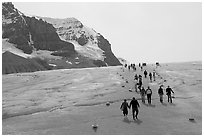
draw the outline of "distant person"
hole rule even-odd
[[[146,78],[148,73],[147,73],[146,69],[144,72],[145,78]]]
[[[141,71],[143,71],[143,67],[141,65]]]
[[[128,65],[128,69],[130,72],[130,65]]]
[[[121,105],[120,109],[123,111],[123,115],[126,116],[128,115],[128,107],[129,107],[127,102],[125,98],[124,101]]]
[[[125,64],[125,69],[127,66],[127,64]]]
[[[140,92],[142,101],[142,103],[146,104],[145,103],[145,99],[146,91],[143,86]]]
[[[153,73],[153,78],[155,82],[157,80],[155,79],[156,77],[156,72],[154,70]]]
[[[141,66],[140,62],[139,64],[139,68]]]
[[[139,109],[138,109],[140,106],[138,102],[135,98],[134,96],[130,103],[129,107],[130,109],[132,105],[132,111],[133,119],[134,121],[136,117],[137,120],[138,118]],[[136,116],[135,114],[136,111]]]
[[[147,98],[148,102],[148,104],[151,104],[151,101],[152,91],[148,85],[148,87],[146,91]]]
[[[164,92],[163,94],[163,89],[161,85],[158,90],[158,93],[160,98],[160,102],[163,103],[163,96]]]
[[[172,98],[171,93],[174,93],[172,89],[168,86],[166,89],[166,94],[168,97],[168,103],[170,101],[171,104],[172,102]]]
[[[140,77],[138,85],[138,89],[141,90],[142,84],[142,79]]]
[[[149,76],[151,83],[152,81],[152,73],[150,71]]]

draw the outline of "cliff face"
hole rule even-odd
[[[75,50],[79,53],[83,54],[88,57],[97,60],[101,60],[105,64],[109,66],[121,65],[121,64],[117,58],[116,58],[111,49],[111,45],[108,40],[104,38],[101,34],[98,33],[94,30],[82,24],[81,22],[74,18],[58,19],[47,18],[43,18],[43,20],[52,24],[56,29],[58,34],[61,39],[74,44],[75,46]]]

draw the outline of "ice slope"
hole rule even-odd
[[[156,69],[157,74],[156,81],[151,83],[148,78],[143,80],[145,88],[149,86],[153,89],[152,101],[152,105],[142,104],[140,99],[140,95],[135,92],[129,92],[129,89],[134,87],[134,83],[133,79],[135,72],[124,69],[120,67],[91,68],[81,69],[44,71],[31,73],[3,75],[2,80],[2,108],[3,112],[2,129],[3,134],[61,134],[68,135],[73,134],[102,135],[113,135],[111,134],[127,135],[201,135],[202,131],[202,80],[201,73],[202,64],[182,63],[184,64],[163,64],[157,68],[151,65],[143,68],[149,71]],[[130,110],[128,117],[124,118],[119,108],[124,98],[129,100],[134,96],[139,100],[140,105],[139,120],[133,121]],[[172,104],[168,104],[166,96],[164,96],[164,104],[160,104],[157,89],[162,83],[165,87],[168,85],[172,86],[175,93],[175,97]],[[180,74],[176,78],[168,73],[170,70]],[[93,124],[97,124],[98,128],[94,130],[92,127]],[[137,67],[137,74],[144,73]],[[196,121],[189,121],[189,118],[194,118]],[[106,102],[110,102],[110,106],[106,106]],[[128,79],[128,83],[124,82]]]
[[[98,44],[90,44],[90,42],[89,42],[84,46],[79,45],[78,42],[74,41],[68,41],[74,45],[75,49],[80,55],[90,58],[94,60],[100,60],[104,61],[105,56],[103,56],[103,53],[104,51],[100,49],[97,45]]]

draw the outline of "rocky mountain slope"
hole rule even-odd
[[[75,48],[76,51],[81,54],[87,57],[97,60],[102,60],[109,65],[113,66],[121,64],[120,63],[118,60],[114,55],[111,50],[111,45],[108,40],[104,38],[101,34],[98,33],[94,30],[88,27],[83,25],[80,21],[74,18],[59,19],[55,19],[43,17],[43,21],[44,20],[49,23],[53,24],[53,25],[56,29],[58,34],[61,39],[71,43],[74,44]]]
[[[12,53],[8,51],[7,51],[2,54],[2,73],[5,74],[13,73],[24,72],[31,72],[43,70],[48,70],[53,68],[47,64],[47,63],[42,60],[41,60],[38,58],[33,58],[27,59]]]
[[[3,52],[9,51],[17,56],[20,56],[30,61],[30,58],[37,58],[45,62],[49,65],[54,69],[65,68],[79,68],[90,67],[111,66],[120,65],[120,63],[114,55],[111,50],[111,46],[109,42],[100,34],[89,28],[84,26],[81,22],[74,18],[60,19],[44,18],[40,18],[36,16],[29,16],[24,14],[14,7],[13,3],[7,2],[2,4],[2,44]],[[7,71],[8,72],[16,73],[14,71]],[[7,54],[8,57],[12,54]],[[2,72],[6,72],[5,70]],[[12,59],[11,57],[8,58]]]

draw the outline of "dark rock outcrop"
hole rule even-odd
[[[106,39],[101,35],[97,37],[98,41],[98,45],[100,49],[101,48],[104,52],[104,54],[106,58],[103,60],[110,66],[114,66],[121,65],[120,61],[117,59],[111,50],[111,45],[108,41],[107,39]]]
[[[2,56],[2,74],[18,73],[23,72],[31,72],[43,70],[49,70],[53,68],[47,64],[46,61],[42,60],[38,58],[27,59],[19,56],[10,52],[6,51],[8,52],[3,53]]]

